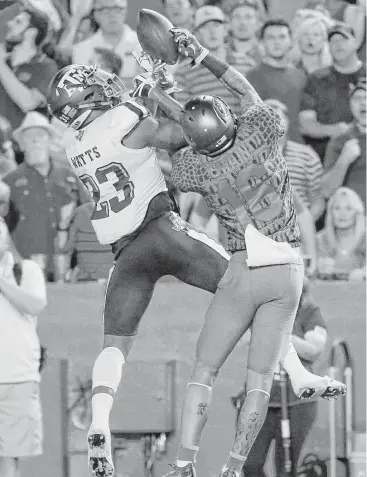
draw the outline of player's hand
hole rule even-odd
[[[178,46],[179,53],[183,56],[192,58],[194,60],[200,56],[203,51],[203,47],[195,36],[188,30],[180,28],[174,28],[170,29]]]
[[[167,70],[165,63],[156,62],[153,66],[152,74],[153,78],[156,82],[158,87],[167,92],[167,94],[171,94],[176,92],[181,91],[176,80],[174,78],[171,72]]]
[[[134,98],[137,97],[148,98],[151,91],[156,84],[156,81],[152,77],[152,73],[144,73],[136,76],[133,80],[134,90],[130,93],[130,97]]]

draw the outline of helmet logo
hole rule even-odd
[[[77,69],[73,69],[67,72],[61,79],[57,85],[56,90],[56,95],[60,97],[60,90],[65,91],[70,98],[75,90],[82,92],[85,86],[86,76],[83,71]]]
[[[225,102],[219,98],[215,97],[213,99],[213,109],[218,118],[225,124],[230,119],[231,115],[230,109],[229,108]]]

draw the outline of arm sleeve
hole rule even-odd
[[[256,104],[247,110],[246,115],[246,120],[251,123],[255,124],[260,123],[264,129],[266,128],[269,133],[270,138],[271,136],[282,137],[285,133],[285,125],[281,117],[277,114],[275,110],[267,105],[261,102]]]

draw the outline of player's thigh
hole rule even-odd
[[[288,340],[292,331],[301,293],[303,281],[303,264],[285,264],[268,267],[261,267],[251,270],[251,281],[254,299],[257,309],[252,325],[248,359],[248,368],[258,373],[263,374],[273,373],[279,361],[281,351],[284,341]]]
[[[243,261],[238,262],[235,257],[232,257],[227,270],[223,278],[219,283],[218,288],[206,314],[205,320],[197,344],[197,361],[201,364],[215,371],[221,367],[231,352],[238,341],[249,327],[253,319],[255,312],[255,308],[252,298],[249,269]]]
[[[123,336],[132,336],[136,334],[141,319],[149,304],[152,297],[156,282],[162,275],[160,268],[160,259],[156,252],[156,248],[155,243],[147,233],[142,232],[139,236],[122,251],[118,257],[112,269],[106,290],[104,312],[103,316],[104,320],[104,328],[105,334]]]
[[[166,216],[159,223],[159,228],[161,236],[161,246],[164,251],[166,258],[166,273],[173,276],[186,283],[204,290],[214,293],[228,266],[229,255],[222,246],[204,234],[194,230],[176,214],[172,213]]]

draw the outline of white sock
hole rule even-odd
[[[117,389],[121,379],[122,367],[125,361],[123,354],[118,348],[112,347],[107,347],[100,353],[95,362],[92,375],[92,385],[94,389],[100,386],[103,386],[111,389],[111,394],[102,392],[94,394],[92,398],[92,411],[93,417],[92,424],[94,428],[100,428],[104,429],[109,427],[109,417],[113,402],[113,396]]]
[[[181,468],[186,466],[186,465],[190,463],[190,461],[187,461],[177,460],[176,463],[177,466]]]
[[[311,373],[305,369],[301,362],[290,338],[284,347],[283,352],[283,357],[282,364],[284,368],[292,382],[299,382],[303,379],[305,379],[310,376]]]

